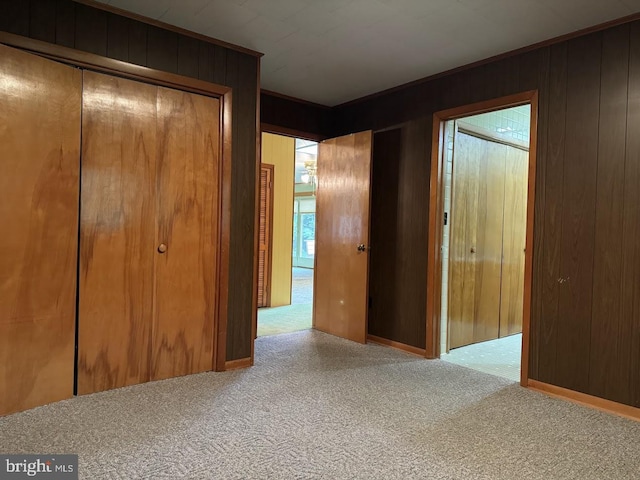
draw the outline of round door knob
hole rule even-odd
[[[357,250],[360,252],[362,252],[366,251],[366,246],[364,244],[360,244],[357,246]]]
[[[167,249],[167,245],[163,243],[158,246],[158,252],[162,254],[166,252]]]
[[[476,251],[475,247],[471,247],[470,252],[472,253],[476,253]]]

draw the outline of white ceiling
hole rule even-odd
[[[325,105],[332,106],[392,87],[525,46],[635,13],[640,11],[640,0],[101,0],[106,4],[264,53],[261,65],[262,88]]]

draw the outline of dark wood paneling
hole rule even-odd
[[[215,83],[214,80],[215,46],[200,40],[198,52],[198,78],[202,80]]]
[[[620,362],[616,367],[621,369],[625,378],[620,380],[628,385],[628,403],[640,408],[640,241],[640,171],[640,101],[640,21],[630,26],[630,47],[629,80],[625,169],[624,174],[624,205],[623,224],[621,302],[620,329],[618,335],[618,349],[620,353]]]
[[[562,236],[560,244],[560,281],[556,359],[557,381],[566,388],[588,393],[590,337],[594,247],[597,167],[601,48],[601,33],[569,41],[567,48],[567,72],[566,127],[562,216]]]
[[[299,102],[294,100],[271,94],[267,92],[262,92],[260,96],[261,108],[261,123],[265,124],[274,125],[286,129],[298,131],[302,134],[311,134],[323,139],[333,136],[332,131],[332,113],[329,108],[304,102]]]
[[[371,208],[369,290],[368,333],[381,338],[394,339],[394,323],[388,320],[398,318],[397,312],[400,308],[395,290],[389,285],[397,285],[398,256],[401,254],[398,242],[398,194],[402,131],[398,128],[374,134],[373,143],[372,174],[371,187]]]
[[[67,47],[73,48],[75,41],[75,8],[77,4],[68,0],[56,0],[56,32],[55,43]]]
[[[129,61],[129,30],[131,22],[129,19],[116,15],[108,14],[107,23],[107,55],[108,57],[123,61]]]
[[[546,128],[538,127],[538,131],[535,187],[536,197],[534,217],[533,264],[533,271],[543,272],[543,265],[544,211],[546,204],[546,195],[544,187],[546,178],[548,154],[546,146],[550,137],[548,128],[550,116],[549,108],[550,62],[550,49],[543,49],[541,53],[540,68],[538,72],[539,84],[538,123]],[[539,375],[540,327],[540,321],[530,331],[530,343],[529,376],[537,379]],[[533,276],[532,287],[532,318],[540,319],[540,313],[543,306],[541,291],[543,287],[543,274]]]
[[[199,40],[197,46],[189,37],[135,20],[113,14],[68,0],[50,0],[55,6],[55,43],[123,60],[126,52],[131,63],[169,72],[184,74],[233,88],[232,175],[231,258],[229,293],[229,323],[227,360],[249,357],[251,349],[251,301],[253,293],[253,256],[247,252],[253,252],[253,243],[255,199],[254,195],[256,164],[256,117],[258,80],[257,75],[259,58]],[[50,39],[52,27],[42,24],[42,13],[29,17],[39,9],[30,7],[30,2],[0,0],[0,30],[38,38]],[[128,36],[124,29],[127,23]]]
[[[77,4],[75,10],[75,20],[76,24],[75,35],[75,48],[81,50],[97,54],[103,56],[107,56],[107,12],[86,6],[81,4]]]
[[[256,124],[254,118],[233,115],[233,130],[239,134],[234,136],[232,148],[234,155],[247,159],[243,168],[234,169],[231,182],[234,186],[232,202],[233,208],[243,212],[253,212],[255,207],[256,169],[255,147],[256,143]],[[253,287],[248,289],[236,288],[230,290],[229,301],[232,308],[229,314],[229,334],[227,338],[227,351],[234,352],[234,359],[251,357],[251,344],[245,340],[252,337]],[[230,284],[237,287],[245,282],[244,272],[250,272],[253,278],[254,263],[253,254],[247,254],[254,251],[254,239],[255,217],[237,215],[232,219],[231,244],[235,247],[230,254]],[[234,93],[234,104],[237,108],[255,111],[257,99],[256,84],[251,79],[257,77],[257,64],[247,56],[235,51],[227,50],[226,55],[226,83],[236,85]]]
[[[414,297],[424,297],[427,270],[426,257],[421,250],[425,250],[428,239],[428,211],[416,207],[428,203],[428,190],[422,180],[427,179],[430,166],[430,155],[426,132],[430,131],[430,122],[425,119],[404,124],[400,128],[374,134],[374,153],[372,181],[372,205],[370,286],[371,306],[369,317],[369,334],[425,349],[425,326],[423,322],[416,322],[416,318],[426,318],[426,302],[415,302]]]
[[[541,257],[535,277],[540,278],[541,288],[539,292],[541,299],[541,307],[536,327],[532,332],[532,337],[537,333],[538,350],[536,354],[538,358],[538,380],[548,383],[555,384],[557,380],[555,366],[557,345],[559,283],[560,273],[560,246],[562,227],[562,196],[564,177],[563,165],[565,149],[566,102],[567,86],[567,44],[561,44],[550,48],[550,70],[554,73],[550,77],[548,95],[548,122],[544,127],[539,123],[539,129],[547,133],[547,145],[540,145],[539,151],[545,151],[544,178],[538,173],[545,201],[543,215],[537,219],[542,231]]]
[[[128,58],[128,62],[139,65],[147,66],[147,53],[148,49],[147,32],[149,27],[145,24],[138,22],[131,21],[129,27]]]
[[[0,30],[20,35],[29,36],[30,16],[29,1],[1,0],[0,3]]]
[[[199,78],[199,46],[201,42],[195,38],[183,36],[179,36],[178,41],[178,74],[195,78]]]
[[[29,21],[30,21],[29,31],[32,38],[44,41],[51,43],[55,43],[56,31],[56,2],[49,0],[31,0],[30,5],[31,12]]]
[[[603,33],[602,46],[601,83],[597,171],[597,200],[595,216],[595,235],[593,277],[593,295],[589,373],[589,393],[618,401],[629,401],[628,385],[624,377],[627,372],[618,366],[620,352],[617,347],[619,339],[621,289],[622,233],[624,205],[624,190],[619,187],[624,184],[625,146],[627,123],[626,115],[629,73],[629,25],[624,25]]]
[[[178,67],[178,34],[153,26],[147,26],[147,62],[146,66],[155,69],[173,73],[177,73]]]
[[[420,118],[430,118],[437,111],[532,89],[539,89],[538,134],[530,354],[530,378],[633,405],[640,405],[640,251],[637,239],[640,234],[640,138],[636,133],[640,124],[640,21],[513,56],[336,108],[332,111],[334,127],[333,136],[369,128],[382,129]],[[404,235],[413,232],[414,261],[421,261],[427,252],[415,226],[404,225]],[[406,312],[426,303],[426,287],[400,307]],[[381,332],[392,332],[394,320],[388,320],[389,325],[374,325]],[[413,211],[427,211],[429,200],[425,198]],[[424,323],[425,318],[416,316],[411,320],[415,325]],[[405,288],[408,283],[395,283],[387,288]],[[626,113],[626,149],[622,149]],[[391,227],[388,238],[400,236]],[[628,74],[625,70],[627,52],[630,60]],[[423,133],[430,150],[429,131]],[[631,29],[631,40],[626,40],[626,28]],[[401,178],[398,190],[407,186]]]

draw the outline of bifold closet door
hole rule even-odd
[[[84,394],[149,381],[149,345],[151,322],[153,315],[153,264],[155,259],[156,124],[157,87],[116,77],[84,71],[83,109],[79,298],[78,363],[78,394]]]
[[[449,321],[449,346],[452,348],[498,338],[500,329],[500,307],[503,217],[506,145],[492,142],[458,131],[455,136],[452,183],[452,199],[450,244],[448,309]]]
[[[158,104],[157,230],[156,244],[160,253],[156,259],[155,318],[152,335],[151,380],[213,370],[214,327],[216,314],[218,222],[219,194],[218,189],[220,137],[220,103],[218,99],[166,88],[158,87]]]
[[[503,254],[501,296],[500,319],[500,337],[522,332],[524,289],[524,276],[526,233],[529,152],[512,146],[506,146],[506,165],[503,234]]]
[[[79,164],[82,72],[74,68],[0,45],[0,194],[0,223],[2,230],[0,237],[0,416],[67,398],[73,395]]]

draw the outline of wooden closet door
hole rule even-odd
[[[0,223],[2,230],[0,237],[0,416],[70,397],[73,393],[79,166],[81,93],[81,73],[77,69],[0,45],[0,193]]]
[[[449,318],[449,347],[454,348],[469,344],[498,338],[500,326],[500,304],[504,179],[506,146],[457,131],[455,138],[452,187],[453,196],[452,200],[450,244],[448,312]]]
[[[78,394],[84,394],[149,381],[149,340],[152,317],[153,265],[155,254],[155,181],[156,159],[156,111],[157,87],[116,77],[84,71],[80,250],[78,360]]]
[[[501,289],[500,324],[500,337],[522,332],[524,289],[524,278],[527,202],[528,178],[528,151],[511,146],[506,146],[506,165],[504,211],[503,242],[503,255]]]
[[[158,87],[158,123],[157,214],[155,319],[152,335],[152,380],[212,370],[213,366],[216,309],[219,194],[218,188],[220,137],[220,100],[195,94]]]

